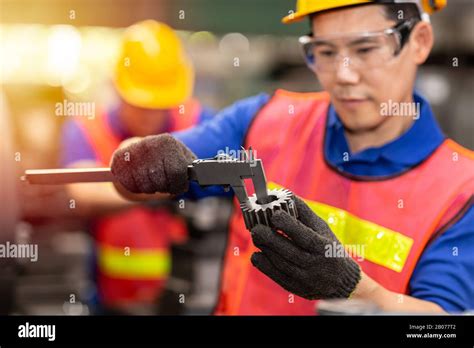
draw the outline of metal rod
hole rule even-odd
[[[28,170],[25,171],[25,175],[21,177],[22,180],[32,184],[54,185],[61,184],[96,182],[114,182],[114,177],[109,168],[72,168],[70,169],[50,169]]]

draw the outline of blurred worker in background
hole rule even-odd
[[[296,93],[279,90],[272,96],[263,94],[240,101],[219,113],[213,120],[189,130],[150,138],[115,152],[111,169],[118,181],[134,193],[174,192],[187,190],[187,157],[207,158],[224,149],[252,148],[264,163],[268,180],[291,190],[305,200],[297,198],[298,219],[278,210],[272,218],[272,225],[288,238],[262,225],[255,226],[250,234],[246,229],[241,211],[236,205],[231,223],[217,314],[313,314],[316,299],[351,298],[372,301],[384,311],[423,312],[463,311],[474,308],[474,270],[472,266],[474,213],[472,202],[474,190],[474,153],[448,139],[439,128],[428,101],[414,90],[417,69],[428,59],[435,38],[427,15],[444,7],[446,1],[298,0],[296,12],[283,19],[286,24],[308,17],[313,33],[300,39],[309,66],[318,78],[326,92],[318,93]],[[152,171],[163,179],[157,183],[143,174]],[[154,149],[158,155],[143,160],[145,154]],[[353,248],[353,259],[344,250],[343,246]],[[130,154],[131,161],[125,161],[125,154]]]
[[[151,20],[147,20],[135,24],[125,30],[122,40],[120,57],[116,63],[114,81],[120,100],[118,106],[101,112],[94,120],[78,117],[65,124],[62,135],[62,165],[70,167],[108,167],[113,152],[125,139],[181,130],[212,117],[212,111],[205,108],[196,100],[192,98],[194,79],[193,67],[176,33],[167,25]],[[94,184],[68,185],[67,189],[71,199],[75,200],[76,209],[83,216],[96,218],[93,222],[93,234],[96,241],[96,274],[99,302],[107,312],[131,312],[144,306],[150,308],[149,304],[157,299],[170,271],[170,244],[185,239],[186,230],[183,222],[164,207],[158,208],[138,206],[127,201],[118,195],[110,183]]]

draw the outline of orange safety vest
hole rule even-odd
[[[420,256],[427,245],[462,215],[472,202],[474,187],[474,153],[449,140],[445,140],[432,155],[417,166],[404,173],[388,178],[360,178],[348,176],[329,166],[325,160],[323,147],[327,112],[330,102],[328,93],[311,93],[301,94],[279,90],[256,116],[247,135],[244,147],[252,146],[265,165],[267,178],[272,187],[282,186],[291,190],[306,201],[313,211],[325,220],[339,239],[346,247],[353,246],[364,258],[354,257],[364,272],[389,290],[400,293],[407,293],[409,280]],[[216,313],[227,315],[315,315],[315,302],[292,295],[255,268],[250,261],[251,254],[257,250],[251,240],[250,233],[246,230],[240,209],[237,205],[231,221],[230,234],[221,282],[221,291]]]
[[[149,303],[156,300],[162,290],[170,270],[170,258],[169,247],[172,242],[183,241],[186,237],[186,228],[184,222],[163,208],[153,210],[142,207],[137,207],[101,218],[95,221],[94,228],[97,252],[97,285],[100,298],[106,305],[114,305],[122,303]],[[83,118],[78,122],[102,166],[108,166],[113,153],[122,141],[114,133],[110,127],[105,114],[101,113],[95,122]],[[178,131],[195,125],[201,112],[201,105],[195,99],[190,101],[171,111],[171,124],[170,131]]]

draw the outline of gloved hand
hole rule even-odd
[[[254,245],[262,251],[252,254],[251,261],[253,265],[289,292],[309,300],[335,298],[348,298],[356,287],[361,278],[360,266],[347,254],[343,257],[325,257],[325,246],[330,244],[332,249],[335,244],[339,246],[341,244],[325,222],[315,214],[311,210],[301,199],[294,197],[299,216],[297,220],[284,211],[277,211],[272,217],[271,222],[275,228],[273,230],[267,226],[257,225],[251,230]],[[275,229],[282,231],[288,238],[278,233]]]
[[[159,192],[163,193],[180,194],[186,192],[189,186],[187,170],[187,167],[196,157],[192,151],[187,148],[184,144],[173,137],[169,134],[161,134],[154,136],[147,136],[140,141],[115,151],[111,164],[111,171],[118,182],[128,190],[134,193],[154,193]]]

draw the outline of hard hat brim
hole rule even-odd
[[[301,21],[303,19],[307,16],[311,14],[333,9],[351,6],[364,4],[373,3],[373,0],[331,0],[329,1],[321,1],[309,7],[288,15],[283,18],[282,21],[285,24],[289,24]]]

